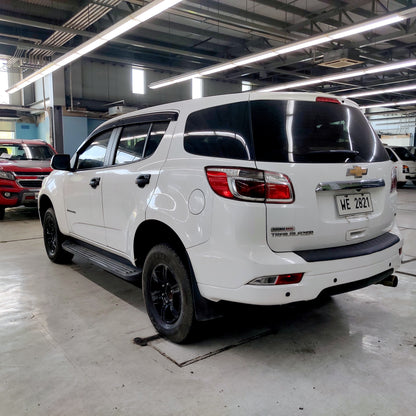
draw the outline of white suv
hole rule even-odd
[[[411,181],[416,186],[416,156],[412,154],[410,150],[405,147],[401,146],[385,146],[386,150],[390,158],[394,164],[397,168],[397,185],[400,189],[406,185],[407,181]]]
[[[184,342],[190,337],[197,322],[217,316],[216,305],[221,300],[261,305],[276,305],[313,299],[322,294],[335,294],[382,282],[387,285],[395,285],[398,279],[392,273],[400,265],[402,241],[394,220],[397,193],[395,170],[383,146],[356,105],[333,96],[302,93],[244,93],[173,103],[135,112],[107,121],[94,131],[70,160],[69,155],[56,155],[52,162],[55,171],[45,180],[39,199],[39,210],[43,226],[46,251],[51,260],[58,263],[69,261],[74,253],[85,256],[118,276],[142,278],[142,288],[148,313],[156,329],[164,336],[175,342]]]

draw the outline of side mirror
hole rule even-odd
[[[52,157],[51,163],[51,167],[56,170],[61,170],[68,171],[71,169],[70,164],[70,155],[68,154],[57,154]]]

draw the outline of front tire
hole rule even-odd
[[[4,218],[5,212],[5,208],[4,206],[0,206],[0,220],[3,220]]]
[[[143,294],[148,315],[154,326],[161,335],[176,343],[184,343],[190,339],[195,328],[195,318],[190,275],[188,269],[176,251],[169,246],[162,244],[152,248],[146,258],[143,270]]]
[[[406,185],[406,182],[397,182],[397,188],[401,189],[402,188]]]
[[[49,208],[45,213],[43,219],[43,231],[44,243],[46,251],[48,256],[51,261],[58,264],[62,264],[69,263],[74,255],[68,252],[63,249],[62,244],[64,240],[64,237],[59,230],[58,224],[56,218],[55,213],[53,208]]]

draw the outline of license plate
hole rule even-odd
[[[373,210],[371,196],[369,193],[356,193],[358,194],[337,195],[336,198],[337,205],[339,216],[348,215],[360,213],[372,212]]]

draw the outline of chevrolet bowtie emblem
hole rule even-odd
[[[355,166],[352,168],[347,169],[347,173],[346,176],[353,176],[356,178],[361,178],[362,176],[367,174],[368,170],[367,168],[362,168],[359,166]]]

